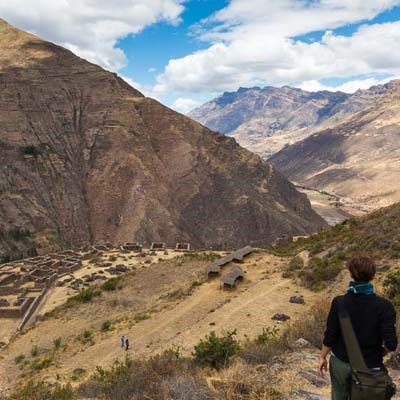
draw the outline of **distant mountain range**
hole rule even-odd
[[[51,243],[72,246],[109,241],[117,244],[126,241],[164,241],[171,245],[177,241],[189,241],[195,247],[235,247],[250,243],[268,243],[283,234],[304,235],[325,227],[325,222],[312,209],[306,196],[300,192],[271,165],[237,144],[233,139],[219,134],[143,95],[117,76],[76,56],[72,52],[17,29],[0,19],[0,207],[0,258],[17,257],[48,249]]]
[[[272,87],[258,88],[241,88],[236,92],[227,92],[213,100],[191,111],[188,115],[211,129],[234,137],[242,145],[266,158],[274,154],[289,144],[293,144],[319,130],[331,126],[356,113],[372,105],[385,94],[387,86],[376,86],[368,90],[360,90],[353,94],[326,91],[310,92],[286,86],[281,88]]]
[[[396,183],[400,178],[400,81],[395,80],[383,85],[378,85],[366,90],[359,90],[353,94],[326,91],[310,92],[290,87],[272,88],[274,87],[241,89],[233,93],[226,93],[194,110],[189,115],[212,129],[234,137],[244,146],[268,159],[291,180],[300,184],[337,194],[363,204],[366,208],[375,209],[400,200],[400,189]]]

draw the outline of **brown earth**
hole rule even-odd
[[[240,146],[232,139],[220,135],[144,96],[117,76],[79,58],[69,51],[19,30],[0,20],[0,158],[0,199],[1,243],[3,256],[19,257],[41,237],[43,247],[51,245],[77,245],[88,242],[165,241],[172,244],[178,241],[190,241],[194,247],[236,247],[250,243],[268,243],[281,234],[306,234],[324,227],[325,223],[311,208],[308,199],[270,165]]]

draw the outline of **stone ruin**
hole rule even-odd
[[[82,267],[81,254],[71,250],[67,250],[62,252],[29,258],[0,265],[0,318],[23,318],[17,330],[22,330],[32,316],[49,288],[54,285],[57,280],[62,277],[70,274]]]
[[[153,251],[165,251],[166,249],[166,244],[163,242],[152,242],[151,245],[150,250]]]
[[[121,251],[124,252],[142,252],[142,246],[137,242],[126,242],[124,245],[120,246]]]
[[[190,244],[188,243],[176,243],[175,251],[185,252],[189,252],[190,250]]]

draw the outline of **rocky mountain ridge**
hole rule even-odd
[[[77,246],[87,242],[164,241],[168,242],[189,241],[196,247],[231,247],[249,243],[267,243],[282,234],[307,234],[325,226],[324,221],[313,211],[307,198],[270,165],[237,144],[235,140],[216,133],[144,96],[117,76],[76,56],[72,52],[19,30],[0,20],[0,156],[3,161],[0,167],[0,187],[1,255],[14,257],[23,256],[29,243],[33,254],[39,239],[54,245]]]
[[[311,92],[296,88],[285,86],[281,88],[269,87],[240,88],[237,92],[227,92],[192,111],[188,115],[212,129],[234,137],[243,146],[267,158],[271,156],[284,147],[303,139],[317,131],[334,125],[362,110],[367,108],[384,96],[388,89],[388,85],[379,85],[366,90],[359,90],[353,94],[325,91]]]

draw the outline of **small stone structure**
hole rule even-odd
[[[126,242],[125,244],[120,247],[122,251],[135,252],[142,252],[142,246],[137,242]]]
[[[176,243],[176,245],[175,250],[181,252],[189,252],[190,250],[190,244],[188,243]]]
[[[166,244],[161,242],[153,242],[152,241],[150,250],[153,251],[165,251],[166,247]]]

